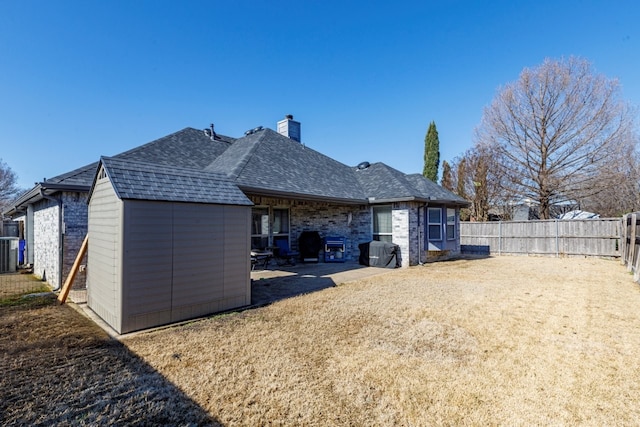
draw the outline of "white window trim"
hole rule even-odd
[[[446,239],[450,241],[455,240],[456,240],[456,229],[457,217],[456,210],[453,208],[446,208],[446,218],[445,233]],[[447,231],[449,226],[453,226],[453,236],[449,238]],[[449,212],[453,210],[453,221],[451,224],[449,221]]]

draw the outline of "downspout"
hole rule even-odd
[[[59,211],[58,212],[58,284],[54,291],[56,291],[60,289],[62,285],[63,255],[63,234],[62,230],[63,224],[63,204],[61,199],[57,198],[44,194],[44,189],[40,188],[40,195],[45,199],[57,203]]]

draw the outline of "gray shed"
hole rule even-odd
[[[88,306],[120,334],[202,316],[251,304],[250,267],[250,202],[237,186],[222,175],[181,168],[102,157],[89,195],[87,284]]]

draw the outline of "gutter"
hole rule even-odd
[[[10,216],[18,212],[19,209],[23,208],[23,205],[28,204],[31,200],[35,198],[40,197],[42,188],[40,183],[37,183],[35,187],[19,196],[15,201],[11,203],[11,207],[6,210],[2,211],[2,214],[6,216]]]
[[[44,198],[49,198],[43,192],[47,190],[60,191],[67,191],[88,192],[91,187],[84,185],[63,184],[55,183],[39,182],[30,190],[21,195],[11,203],[10,207],[3,211],[2,214],[6,216],[11,216],[19,212],[19,210],[24,208],[24,205],[32,204]]]
[[[247,195],[267,197],[275,197],[300,200],[324,202],[333,202],[341,204],[354,205],[364,205],[370,202],[366,199],[357,199],[343,198],[329,197],[314,195],[274,190],[268,190],[236,184],[241,191]]]

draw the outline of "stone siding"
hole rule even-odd
[[[38,277],[45,281],[55,289],[61,286],[59,274],[60,254],[59,224],[60,212],[59,206],[54,200],[44,200],[35,204],[34,209],[34,239],[33,243],[34,263],[34,274]]]
[[[58,203],[53,200],[44,200],[34,205],[34,274],[46,281],[55,289],[60,287],[70,272],[82,242],[87,232],[87,222],[88,214],[86,193],[65,192],[55,196],[62,201],[62,213]],[[84,288],[86,284],[86,273],[83,269],[76,277],[73,288]],[[62,230],[60,230],[60,215],[62,215]],[[62,268],[62,279],[60,279],[60,268]],[[62,255],[62,266],[59,265]],[[82,264],[86,265],[86,258]]]
[[[253,196],[248,196],[257,207],[280,208],[288,208],[290,213],[290,245],[292,250],[298,250],[298,237],[302,231],[318,231],[321,237],[332,236],[345,237],[346,244],[345,260],[357,260],[360,254],[358,244],[372,241],[373,237],[371,207],[367,205],[341,205],[319,202],[283,199]],[[399,202],[392,204],[392,241],[400,247],[401,257],[401,263],[403,267],[417,265],[426,262],[430,254],[427,248],[425,225],[426,225],[426,212],[424,203],[412,202]],[[445,241],[447,254],[455,254],[460,252],[459,238],[454,241]],[[442,220],[446,220],[446,210],[442,206],[443,212]],[[459,237],[459,220],[456,224],[457,232]],[[456,209],[457,219],[459,218],[459,209]],[[443,227],[443,233],[447,230]]]
[[[410,264],[410,258],[411,254],[410,247],[409,211],[409,208],[400,204],[394,204],[392,211],[392,242],[400,247],[401,266],[405,267]]]

